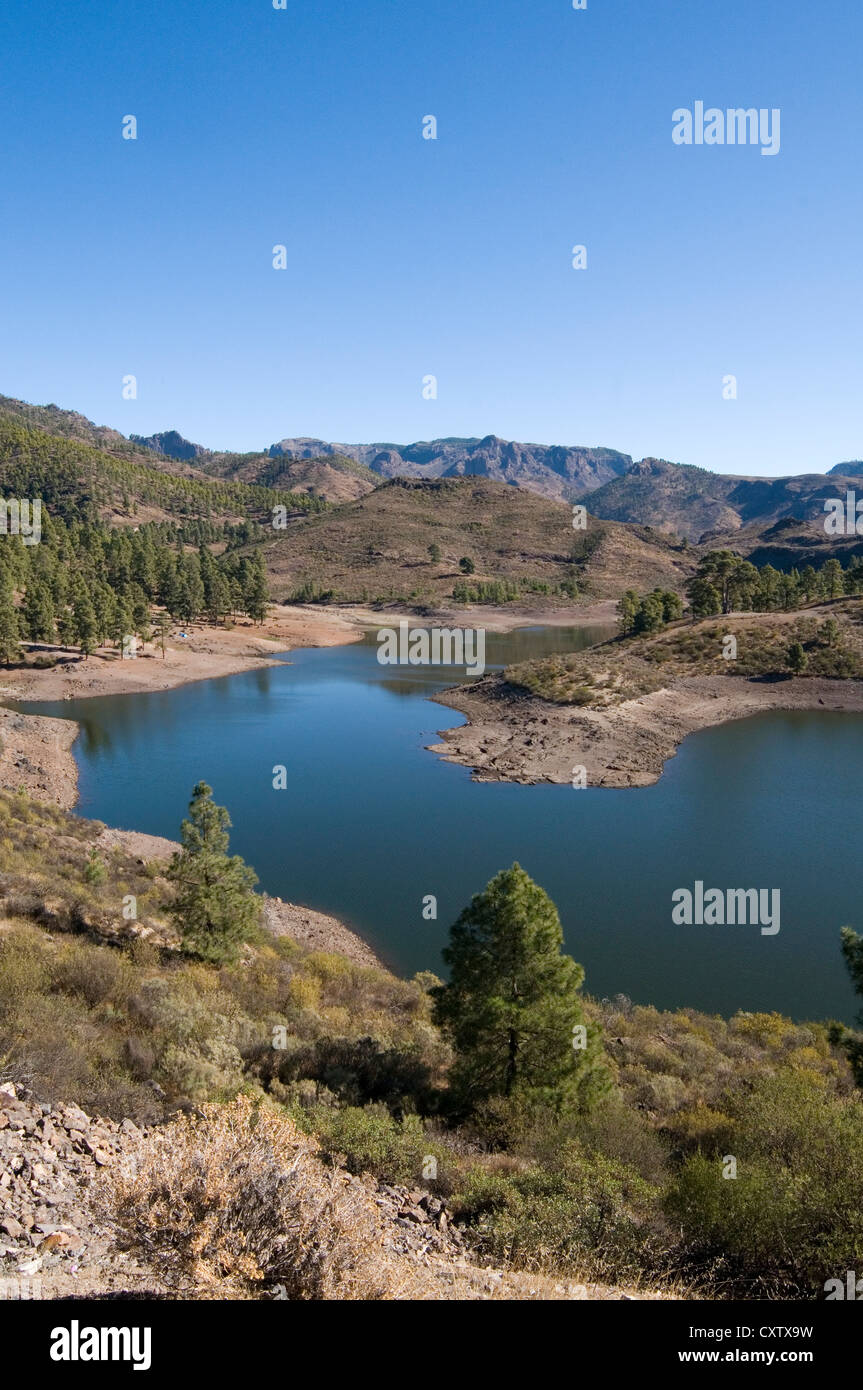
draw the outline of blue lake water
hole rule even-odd
[[[254,866],[267,892],[332,913],[356,928],[398,972],[441,968],[440,950],[460,909],[495,872],[517,860],[553,896],[562,917],[568,950],[587,968],[586,990],[599,997],[618,992],[662,1008],[689,1005],[716,1012],[775,1009],[799,1018],[853,1018],[857,1005],[840,956],[837,933],[845,922],[863,930],[863,849],[861,845],[860,787],[863,776],[863,715],[821,713],[772,713],[697,734],[686,741],[654,787],[622,790],[472,783],[469,772],[425,750],[441,729],[463,722],[460,715],[429,700],[430,692],[454,683],[452,671],[380,666],[372,639],[349,647],[294,652],[279,666],[157,693],[28,705],[28,709],[79,721],[80,813],[115,825],[176,838],[193,784],[204,778],[233,815],[232,849]],[[708,887],[777,888],[781,891],[781,931],[764,937],[757,926],[675,926],[671,919],[673,891],[698,879]],[[489,637],[489,665],[590,641],[584,633],[546,629]],[[431,893],[438,899],[438,921],[424,921],[421,901]],[[288,768],[288,790],[273,790],[274,765]]]

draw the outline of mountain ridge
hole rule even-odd
[[[716,472],[693,465],[650,457],[638,460],[613,448],[525,443],[495,436],[449,436],[402,445],[390,442],[362,444],[337,443],[310,436],[289,436],[259,450],[245,453],[207,449],[174,430],[126,437],[118,431],[94,424],[81,414],[52,405],[36,406],[0,395],[0,412],[59,436],[140,462],[152,456],[160,468],[268,486],[282,479],[293,489],[338,502],[354,500],[394,477],[420,480],[476,478],[507,484],[567,504],[589,500],[591,514],[603,520],[645,526],[698,544],[741,534],[740,541],[751,547],[758,544],[758,531],[791,517],[809,530],[810,542],[823,542],[824,501],[843,484],[852,489],[863,474],[863,462],[856,459],[835,464],[827,471],[769,477]]]

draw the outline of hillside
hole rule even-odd
[[[806,563],[804,552],[811,540],[826,554],[847,554],[850,543],[823,534],[823,501],[858,485],[863,464],[857,461],[836,464],[827,472],[775,478],[742,477],[655,458],[636,460],[613,449],[523,443],[494,436],[440,439],[413,443],[336,444],[313,437],[287,437],[268,447],[246,453],[213,450],[190,441],[174,430],[130,438],[56,405],[36,406],[0,395],[0,418],[156,471],[200,480],[209,477],[339,503],[359,499],[383,481],[404,478],[419,480],[482,478],[562,502],[590,500],[591,514],[603,520],[654,528],[666,535],[710,545],[732,543],[744,553],[758,552],[778,565]],[[800,532],[775,546],[770,529],[783,522],[799,522]]]
[[[130,436],[134,443],[164,459],[192,461],[199,472],[222,479],[310,494],[334,502],[350,500],[372,490],[380,481],[376,474],[353,459],[330,452],[325,456],[306,456],[296,458],[265,451],[240,454],[210,450],[187,441],[174,430],[148,437]]]
[[[476,476],[524,487],[551,498],[572,501],[629,469],[633,460],[613,449],[511,442],[491,435],[481,438],[449,438],[398,445],[391,443],[335,444],[313,437],[286,438],[268,447],[266,457],[299,463],[307,461],[351,460],[364,471],[385,479],[396,477],[426,478]],[[174,430],[144,438],[133,436],[137,443],[180,459],[193,459],[204,466],[223,467],[220,461],[244,458],[259,460],[262,455],[235,455],[214,453],[186,440]]]
[[[811,515],[801,518],[796,515],[788,515],[771,524],[754,523],[743,526],[729,538],[721,538],[713,532],[702,537],[704,545],[713,547],[723,540],[732,545],[734,550],[758,566],[769,564],[784,571],[809,565],[819,569],[827,559],[837,558],[845,567],[852,558],[863,555],[863,535],[834,536],[825,533],[823,503],[820,493],[811,499]],[[834,485],[825,495],[844,497],[847,486],[852,485],[852,480],[843,477],[841,489]]]
[[[331,509],[321,516],[300,519],[266,545],[267,564],[275,599],[329,597],[342,602],[402,602],[435,607],[451,605],[459,584],[475,591],[479,585],[499,581],[512,586],[511,601],[526,597],[538,604],[562,596],[616,597],[628,584],[647,589],[657,584],[680,588],[694,567],[694,557],[647,528],[622,526],[590,519],[585,530],[573,530],[571,507],[486,479],[422,481],[394,479],[359,500]],[[474,565],[474,572],[464,575],[458,564],[464,557]],[[429,556],[432,544],[440,549],[440,559]]]
[[[509,441],[490,435],[480,439],[442,439],[403,446],[388,444],[350,445],[326,445],[321,440],[285,439],[270,448],[273,455],[308,456],[310,449],[319,454],[333,451],[356,459],[383,477],[447,478],[475,476],[528,488],[550,498],[572,501],[626,470],[631,462],[630,458],[612,449],[541,445]]]
[[[203,461],[204,470],[213,476],[320,497],[331,502],[349,501],[366,494],[379,484],[380,479],[370,470],[350,459],[336,456],[298,460],[282,458],[271,458],[268,454],[243,456],[233,455],[213,455]]]
[[[12,1180],[0,1186],[0,1239],[6,1272],[43,1281],[43,1296],[163,1293],[171,1297],[405,1298],[515,1298],[656,1297],[659,1291],[811,1297],[834,1268],[853,1267],[859,1234],[843,1217],[859,1188],[863,1117],[838,1025],[793,1023],[777,1014],[740,1013],[727,1020],[686,1009],[664,1014],[623,997],[584,1001],[585,1015],[600,1033],[608,1087],[586,1113],[522,1113],[501,1102],[460,1121],[446,1107],[451,1048],[432,1020],[432,974],[401,981],[387,971],[261,928],[234,963],[214,967],[184,953],[172,922],[162,845],[147,859],[147,837],[106,836],[101,827],[15,794],[0,798],[0,1153]],[[733,1147],[742,1177],[725,1207],[718,1158]],[[796,1241],[776,1239],[793,1199]],[[138,917],[127,921],[120,907],[131,892]]]
[[[590,510],[602,518],[653,525],[659,530],[707,544],[731,540],[737,550],[745,543],[755,549],[762,532],[786,518],[806,524],[827,554],[838,554],[837,540],[824,534],[824,498],[841,496],[854,485],[853,475],[845,476],[834,468],[829,475],[809,474],[778,478],[746,478],[716,474],[697,468],[652,459],[633,464],[626,474],[605,484],[590,494]]]
[[[271,488],[215,479],[164,459],[165,467],[148,451],[106,449],[57,430],[50,432],[36,425],[21,423],[15,412],[0,411],[0,487],[8,496],[41,499],[46,508],[68,520],[86,521],[98,517],[114,525],[191,518],[238,523],[255,520],[270,524],[273,506],[281,502],[292,512],[323,506],[319,500],[278,487]]]

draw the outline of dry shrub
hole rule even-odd
[[[188,1116],[154,1132],[138,1152],[111,1173],[106,1199],[121,1238],[148,1258],[166,1278],[182,1283],[189,1278],[204,1293],[245,1295],[264,1284],[283,1285],[288,1298],[302,1300],[369,1300],[423,1297],[418,1271],[383,1248],[386,1226],[366,1188],[340,1170],[325,1167],[314,1140],[300,1133],[288,1117],[240,1098],[228,1106],[207,1105],[200,1116]]]

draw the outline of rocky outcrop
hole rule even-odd
[[[525,487],[546,497],[568,500],[581,496],[626,472],[633,465],[630,457],[611,449],[545,445],[515,442],[489,435],[483,438],[442,439],[401,446],[382,443],[363,445],[331,444],[319,439],[287,438],[270,447],[269,454],[273,457],[309,458],[340,454],[366,466],[383,478],[404,477],[424,478],[477,476]]]
[[[26,1088],[7,1082],[0,1085],[0,1281],[3,1297],[34,1298],[91,1290],[95,1283],[106,1289],[129,1283],[136,1285],[152,1282],[136,1262],[115,1249],[112,1230],[95,1215],[89,1198],[100,1174],[141,1143],[146,1133],[127,1118],[120,1122],[91,1118],[75,1105],[40,1102]]]

